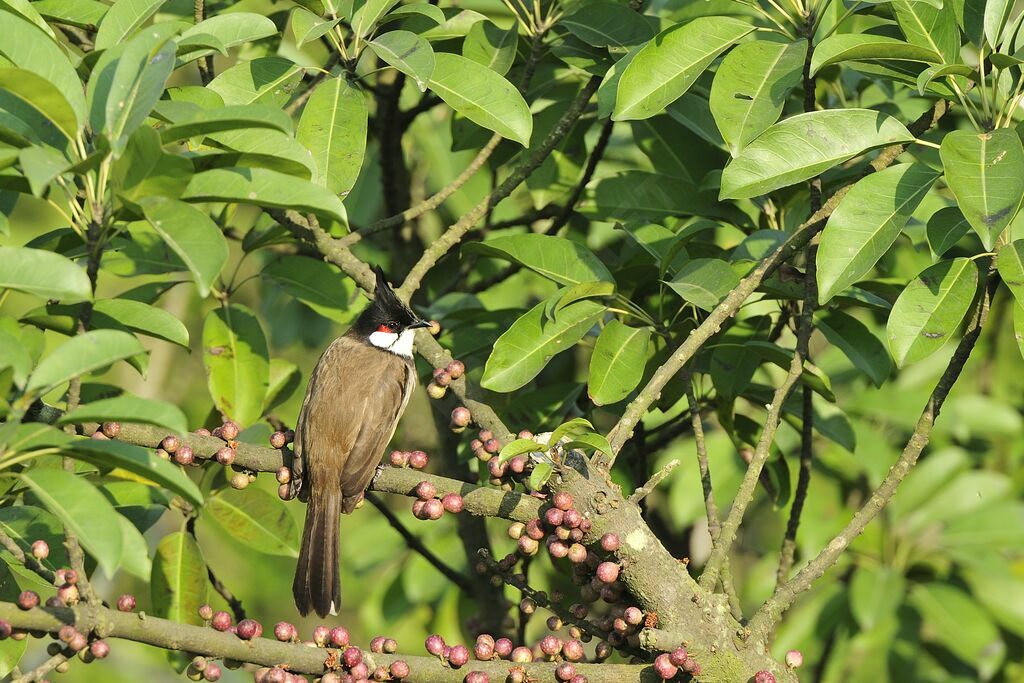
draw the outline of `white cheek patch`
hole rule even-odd
[[[369,335],[369,342],[380,349],[390,350],[391,346],[398,340],[399,336],[398,334],[389,332],[376,331]]]
[[[404,357],[412,357],[412,350],[414,339],[414,330],[405,330],[400,334],[388,332],[374,332],[369,335],[369,339],[370,343],[379,348]]]

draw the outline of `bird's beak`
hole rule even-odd
[[[418,320],[409,325],[407,329],[411,329],[428,328],[431,326],[431,322],[424,320]]]

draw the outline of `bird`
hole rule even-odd
[[[304,616],[313,610],[321,617],[336,614],[340,604],[339,551],[339,514],[351,512],[360,503],[418,381],[412,355],[415,330],[432,325],[418,316],[396,294],[378,265],[373,299],[346,333],[334,340],[322,354],[311,374],[295,428],[292,493],[308,505],[292,593],[298,610]]]

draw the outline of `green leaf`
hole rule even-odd
[[[397,6],[381,20],[380,25],[388,22],[421,17],[428,19],[436,25],[440,26],[446,23],[446,18],[443,11],[434,5],[423,2]]]
[[[592,433],[582,433],[575,436],[564,447],[571,449],[581,449],[596,451],[606,454],[612,453],[612,448],[609,441],[603,435],[591,432]]]
[[[95,49],[100,50],[110,48],[122,43],[144,24],[163,4],[166,0],[117,0],[105,14],[99,26],[95,41]]]
[[[710,107],[716,124],[732,155],[736,156],[747,145],[778,120],[790,91],[800,83],[807,47],[806,41],[783,43],[755,41],[737,46],[724,58],[715,75],[710,94]]]
[[[1024,193],[1024,146],[1016,132],[1010,129],[998,129],[985,133],[961,130],[949,132],[944,136],[940,151],[946,181],[964,215],[981,239],[987,249],[992,249],[996,239],[1018,213]]]
[[[140,424],[148,424],[164,428],[173,433],[182,434],[188,432],[188,424],[184,413],[175,405],[164,401],[124,395],[112,398],[99,400],[84,404],[60,417],[57,421],[57,425],[91,422],[115,421]],[[176,471],[181,471],[169,465]]]
[[[711,197],[683,179],[671,177],[665,174],[640,171],[628,171],[601,179],[595,186],[587,190],[588,202],[594,206],[590,211],[595,217],[604,220],[634,221],[639,220],[659,221],[681,215],[699,215],[714,214]]]
[[[822,305],[867,275],[879,260],[895,242],[910,218],[938,177],[938,173],[922,164],[900,164],[864,177],[853,186],[829,218],[822,234],[817,260],[818,301]]]
[[[208,136],[207,140],[225,149],[224,158],[233,165],[264,168],[306,180],[312,179],[317,169],[312,153],[292,136],[277,130],[257,129],[241,129],[221,132]]]
[[[16,68],[0,67],[0,90],[7,91],[26,104],[47,120],[69,140],[75,139],[79,126],[79,120],[73,108],[59,88],[41,76],[28,70]]]
[[[740,278],[736,273],[725,261],[709,258],[701,258],[688,261],[678,272],[674,279],[667,283],[680,297],[702,309],[711,311],[739,284]]]
[[[318,86],[306,104],[299,121],[296,134],[297,139],[312,152],[316,167],[313,182],[336,195],[346,196],[358,178],[366,148],[368,112],[366,100],[362,92],[342,77],[332,77]]]
[[[978,272],[975,263],[965,257],[939,262],[922,271],[902,292],[894,305],[887,324],[888,343],[898,367],[916,362],[932,354],[943,346],[957,329],[967,312],[977,290]]]
[[[1002,662],[1006,653],[1006,647],[990,617],[981,609],[973,598],[954,586],[946,583],[931,582],[915,585],[911,590],[910,600],[920,613],[925,623],[926,633],[962,660],[986,672],[994,673]],[[980,678],[987,679],[991,676],[982,673]]]
[[[501,237],[467,245],[464,251],[505,259],[522,265],[549,279],[564,285],[574,285],[586,282],[601,281],[613,282],[612,275],[600,260],[583,245],[563,237],[528,233]]]
[[[875,386],[881,387],[888,378],[891,371],[891,359],[884,343],[867,328],[860,320],[838,310],[832,310],[817,319],[817,326],[829,342],[841,350],[853,364],[867,376]]]
[[[1019,636],[1024,634],[1024,582],[1007,567],[980,568],[965,568],[964,577],[971,589],[972,596],[980,602],[1000,625]]]
[[[589,367],[588,395],[595,405],[609,405],[623,400],[639,383],[643,376],[651,330],[647,327],[637,328],[628,326],[613,318],[602,330],[596,343]]]
[[[580,9],[561,20],[560,24],[586,44],[597,47],[629,48],[640,44],[650,39],[654,32],[647,18],[625,5],[605,0],[597,0],[581,5]]]
[[[515,58],[518,41],[518,27],[515,23],[508,29],[503,29],[489,21],[482,21],[474,24],[470,29],[463,44],[462,52],[463,56],[485,66],[503,76],[509,71]]]
[[[815,47],[810,70],[811,75],[816,75],[823,67],[849,60],[869,60],[878,59],[941,63],[943,58],[934,48],[922,46],[883,36],[863,33],[849,33],[847,34],[835,34],[823,40]]]
[[[230,48],[277,34],[277,29],[273,21],[267,17],[259,14],[248,12],[233,12],[214,16],[204,20],[180,33],[182,41],[192,36],[207,35],[215,37],[226,48]],[[194,59],[200,55],[190,54],[187,59]]]
[[[347,216],[341,200],[328,190],[305,180],[271,170],[258,168],[230,167],[208,170],[193,176],[181,198],[191,201],[233,202],[316,213],[336,220],[347,225]]]
[[[275,56],[270,56],[243,61],[226,70],[216,77],[207,87],[221,96],[225,105],[243,105],[259,103],[277,107],[281,107],[289,100],[291,92],[301,79],[303,74],[303,69],[289,60]]]
[[[934,80],[944,77],[952,75],[964,76],[976,81],[980,81],[980,77],[974,69],[965,65],[959,64],[941,64],[931,66],[921,71],[917,78],[917,86],[919,94],[923,95]]]
[[[562,294],[553,307],[546,310],[546,315],[551,318],[557,317],[558,312],[565,307],[577,301],[592,298],[605,298],[613,295],[615,291],[615,283],[597,281],[595,282],[586,282],[564,288]]]
[[[549,463],[540,462],[535,464],[529,478],[529,485],[534,490],[541,490],[549,479],[553,472],[553,466]]]
[[[570,437],[575,438],[581,435],[594,432],[593,424],[588,420],[584,418],[578,417],[563,423],[554,429],[551,433],[549,437],[548,443],[551,448],[556,445],[565,437]]]
[[[845,161],[877,147],[911,141],[913,137],[903,124],[888,115],[866,109],[841,109],[817,111],[796,115],[772,126],[743,150],[723,171],[720,197],[734,199],[755,197],[811,178]]]
[[[547,451],[547,447],[531,439],[522,438],[514,440],[502,447],[497,456],[500,464],[512,458],[522,454],[533,452],[543,452]]]
[[[477,124],[525,147],[529,146],[533,123],[529,108],[518,89],[500,75],[486,67],[462,56],[446,53],[436,53],[435,58],[435,67],[428,87],[454,110]]]
[[[25,553],[30,553],[32,544],[37,540],[45,540],[51,549],[48,558],[40,560],[41,564],[52,571],[70,565],[64,545],[64,531],[60,520],[43,508],[32,505],[25,504],[0,508],[0,529],[12,539]],[[35,579],[42,581],[41,577],[33,575]]]
[[[84,270],[65,257],[53,252],[23,247],[0,247],[0,288],[12,289],[48,299],[58,299],[66,301],[77,301],[90,300],[92,296],[91,284]]]
[[[122,534],[118,515],[104,496],[87,480],[61,469],[36,467],[21,473],[20,477],[44,506],[76,534],[83,547],[95,558],[108,577],[112,577],[117,570],[122,554]]]
[[[648,118],[662,112],[665,107],[683,95],[717,56],[754,30],[753,25],[732,17],[698,17],[687,24],[678,24],[663,31],[648,42],[629,63],[619,77],[612,119],[617,121]]]
[[[140,199],[139,204],[148,222],[183,261],[192,273],[201,297],[206,297],[228,258],[227,244],[219,228],[205,212],[182,201],[156,196]]]
[[[81,122],[86,118],[85,96],[82,91],[80,79],[74,67],[61,47],[37,26],[17,15],[9,12],[0,12],[0,35],[5,36],[0,47],[0,52],[13,66],[32,72],[42,79],[52,84],[63,96],[75,114],[75,120]],[[27,82],[24,87],[30,87]]]
[[[368,43],[376,55],[384,62],[414,79],[421,93],[427,89],[435,68],[435,55],[430,43],[421,37],[408,31],[396,30],[380,35]]]
[[[112,329],[127,330],[166,340],[188,349],[189,337],[187,328],[172,314],[162,309],[134,300],[119,298],[95,301],[90,319],[90,327],[94,329]],[[77,332],[77,323],[82,311],[82,305],[48,304],[23,314],[21,320],[40,328],[52,330],[71,336]]]
[[[119,515],[118,519],[121,527],[122,537],[122,556],[119,568],[128,574],[143,581],[149,580],[151,576],[152,563],[149,557],[149,550],[148,545],[140,530],[136,528],[130,520],[123,515]]]
[[[157,615],[178,623],[197,625],[204,624],[198,614],[199,607],[207,601],[207,569],[199,546],[193,535],[177,530],[163,537],[156,549],[150,582],[152,604]]]
[[[95,0],[39,0],[31,4],[44,18],[86,29],[94,29],[99,23],[111,6]]]
[[[1001,247],[998,252],[996,261],[999,274],[1019,304],[1024,305],[1024,240],[1016,240]]]
[[[547,302],[542,301],[522,316],[497,339],[486,363],[481,383],[484,388],[500,392],[509,392],[523,387],[539,374],[553,356],[572,347],[592,327],[605,311],[604,305],[588,300],[583,300],[564,308],[553,322],[546,319],[544,313]]]
[[[263,413],[266,414],[289,399],[294,393],[301,383],[301,374],[297,365],[289,361],[278,358],[271,358],[269,366],[269,381],[267,393],[264,402]]]
[[[260,323],[252,312],[244,306],[234,304],[213,310],[206,318],[203,331],[203,360],[208,376],[209,391],[218,410],[246,427],[259,419],[269,383],[269,365],[267,343]]]
[[[28,638],[18,640],[8,638],[0,642],[0,677],[7,677],[19,663],[28,645]],[[0,562],[0,600],[11,603],[16,602],[21,592],[21,589],[6,562]]]
[[[335,266],[318,259],[294,255],[283,255],[269,264],[263,271],[262,275],[281,285],[290,295],[308,306],[322,316],[343,324],[350,322],[358,310],[351,305],[354,289],[351,281]]]
[[[56,40],[56,36],[54,32],[42,17],[35,3],[31,3],[27,0],[2,0],[3,6],[12,11],[18,14],[32,23],[47,34],[50,38]]]
[[[353,12],[351,24],[353,32],[360,38],[364,38],[373,31],[380,19],[393,7],[398,4],[399,0],[360,0],[360,6]]]
[[[1014,310],[1013,324],[1014,334],[1014,338],[1023,357],[1024,355],[1024,305],[1015,301],[1013,306]]]
[[[193,167],[191,161],[183,156],[165,153],[162,148],[159,134],[148,126],[140,126],[129,139],[121,157],[115,160],[111,167],[111,176],[112,184],[122,198],[130,202],[154,195],[172,198],[180,197],[193,174]]]
[[[1010,0],[987,0],[984,4],[983,27],[984,35],[989,45],[994,47],[1000,44],[1000,40],[1014,5]]]
[[[952,64],[960,63],[960,35],[955,12],[951,12],[949,7],[936,7],[929,3],[912,0],[895,0],[890,4],[895,13],[897,22],[909,42],[932,50],[942,56],[944,62]]]
[[[961,240],[971,230],[971,226],[958,207],[946,207],[934,213],[928,221],[926,231],[927,240],[932,251],[936,257],[941,257]]]
[[[18,156],[23,173],[29,182],[32,193],[36,198],[41,198],[54,180],[69,170],[69,163],[64,156],[51,148],[31,146],[21,149]]]
[[[284,503],[278,497],[253,487],[244,491],[225,489],[209,499],[206,511],[230,537],[259,552],[272,555],[279,555],[296,558],[299,550],[299,531],[295,520]]]
[[[906,590],[906,581],[900,570],[887,567],[858,566],[850,585],[850,610],[862,630],[868,631],[896,614],[903,601]]]
[[[112,330],[93,330],[66,340],[39,363],[26,385],[26,392],[42,393],[76,377],[110,365],[117,361],[145,353],[145,349],[131,333]]]
[[[160,129],[161,142],[164,144],[197,136],[243,128],[248,129],[266,129],[277,130],[290,135],[292,131],[291,119],[279,109],[264,105],[235,105],[222,107],[213,110],[195,109],[189,116],[178,119],[172,124]]]
[[[344,17],[340,17],[330,20],[324,19],[304,8],[298,7],[291,14],[291,28],[296,40],[296,47],[300,48],[307,43],[317,40],[329,32],[342,21]]]

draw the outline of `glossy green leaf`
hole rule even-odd
[[[609,405],[623,400],[639,383],[643,376],[651,330],[647,327],[630,327],[613,318],[602,330],[595,345],[594,351],[590,361],[588,383],[588,395],[595,405]]]
[[[627,221],[642,220],[659,221],[679,215],[702,215],[714,212],[712,208],[713,197],[701,192],[683,179],[671,177],[665,174],[640,171],[629,171],[601,179],[587,191],[589,210],[598,219]]]
[[[512,441],[502,447],[498,454],[498,462],[502,463],[516,456],[532,452],[545,452],[548,448],[533,439],[521,438]]]
[[[853,364],[867,376],[875,386],[881,387],[888,378],[892,367],[890,356],[884,343],[860,320],[838,310],[832,310],[817,319],[817,326],[829,342],[841,350]]]
[[[69,140],[74,139],[80,123],[73,109],[61,91],[52,83],[35,73],[24,69],[0,67],[0,90],[6,91],[26,104],[55,127]]]
[[[235,105],[222,107],[213,110],[197,109],[190,116],[175,120],[173,124],[165,126],[159,130],[162,143],[166,143],[189,138],[242,128],[249,129],[268,129],[277,130],[288,134],[292,134],[292,123],[288,116],[279,109],[263,105]]]
[[[688,261],[667,285],[681,297],[699,308],[709,311],[713,309],[739,284],[740,278],[726,262],[716,259],[702,258]]]
[[[1000,625],[1019,636],[1024,634],[1024,580],[1014,575],[1010,569],[1002,567],[992,568],[970,568],[965,569],[964,577],[971,590],[971,595],[983,605]]]
[[[118,567],[122,554],[122,534],[118,515],[98,489],[85,479],[62,469],[50,468],[33,468],[20,474],[21,479],[46,508],[78,536],[80,543],[98,563],[108,577],[112,577]]]
[[[1024,146],[1016,132],[1010,129],[998,129],[985,133],[961,130],[949,132],[944,136],[940,151],[946,182],[956,197],[958,205],[968,221],[981,238],[986,248],[991,249],[996,239],[1019,211],[1024,193]]]
[[[127,39],[147,21],[167,0],[117,0],[105,14],[99,26],[95,41],[95,47],[99,50],[105,49],[118,45]]]
[[[120,196],[129,201],[134,201],[155,195],[171,198],[176,198],[181,196],[193,174],[193,165],[188,159],[178,155],[166,153],[162,148],[159,134],[148,126],[140,126],[129,139],[122,156],[111,165],[111,179]]]
[[[859,626],[866,631],[870,630],[894,615],[903,602],[906,589],[906,580],[898,568],[885,567],[859,566],[856,571],[850,584],[850,609]]]
[[[347,216],[341,200],[328,190],[311,182],[278,172],[260,168],[229,167],[209,170],[193,175],[182,197],[188,201],[233,202],[316,213],[335,219],[343,224],[347,224]]]
[[[938,177],[938,173],[923,164],[901,164],[870,174],[856,183],[845,196],[829,218],[822,234],[817,260],[818,299],[822,305],[867,275],[898,238],[909,219]]]
[[[809,179],[849,159],[877,147],[911,141],[913,137],[903,124],[888,115],[865,109],[841,109],[818,111],[796,115],[772,126],[742,151],[722,172],[720,198],[752,198]]]
[[[838,33],[824,39],[815,47],[811,67],[811,75],[817,74],[823,67],[849,60],[895,60],[938,63],[944,58],[933,48],[914,44],[880,35],[856,33]]]
[[[398,4],[399,0],[360,0],[359,6],[353,13],[351,23],[353,32],[362,39],[372,32],[381,18],[393,7]]]
[[[380,24],[418,17],[424,17],[428,19],[436,25],[440,26],[446,23],[446,18],[443,11],[436,6],[425,2],[411,3],[413,4],[400,5],[396,7],[381,20]]]
[[[945,647],[962,660],[985,671],[995,671],[1006,655],[1006,646],[991,619],[971,596],[951,584],[936,582],[918,584],[911,589],[910,601],[921,614],[930,637]]]
[[[518,89],[500,75],[485,66],[461,56],[447,53],[436,53],[435,58],[435,67],[428,87],[457,112],[477,124],[525,147],[529,146],[533,123],[529,108]]]
[[[1015,3],[1010,0],[988,0],[984,3],[983,26],[983,32],[989,46],[993,47],[1000,44],[1000,39],[1008,21],[1011,12],[1014,8]]]
[[[413,78],[421,92],[427,89],[435,68],[435,58],[433,49],[425,39],[409,31],[397,30],[382,34],[369,42],[370,47],[381,60],[403,73]]]
[[[167,311],[142,302],[123,298],[101,300],[94,302],[89,326],[94,329],[125,329],[168,341],[189,349],[188,329],[173,315]],[[77,323],[82,311],[82,305],[48,304],[24,314],[20,320],[44,329],[53,330],[70,336],[77,332]]]
[[[221,231],[205,212],[182,201],[156,196],[140,200],[139,204],[149,223],[182,260],[192,273],[201,296],[206,296],[227,260],[228,248]]]
[[[955,12],[948,7],[937,7],[929,3],[912,0],[894,0],[891,4],[898,24],[909,42],[915,45],[927,48],[941,55],[945,63],[960,63],[960,35]]]
[[[1013,308],[1013,322],[1014,338],[1023,357],[1024,355],[1024,305],[1020,304],[1015,301]]]
[[[299,543],[299,530],[294,518],[285,505],[278,497],[254,487],[243,491],[227,489],[208,499],[207,512],[229,536],[251,548],[265,554],[298,557]]]
[[[1024,240],[1017,240],[1003,246],[998,250],[996,263],[1000,276],[1019,304],[1024,305]]]
[[[17,154],[23,173],[29,182],[33,196],[41,198],[54,180],[65,173],[69,167],[69,163],[62,154],[51,148],[34,146],[24,148]]]
[[[291,29],[296,41],[296,47],[301,48],[308,43],[318,40],[329,32],[342,21],[343,17],[331,19],[325,19],[314,13],[301,7],[297,7],[293,11],[291,17]]]
[[[81,28],[92,29],[96,27],[111,6],[96,0],[40,0],[32,3],[33,7],[45,18]]]
[[[605,306],[590,300],[583,300],[564,308],[554,321],[547,320],[544,314],[546,302],[539,303],[522,316],[497,339],[486,364],[481,382],[482,386],[493,391],[511,392],[524,386],[540,373],[553,356],[572,347],[596,322],[605,311]]]
[[[278,32],[273,21],[265,16],[250,12],[232,12],[209,17],[180,33],[183,40],[192,36],[207,35],[215,37],[226,49],[274,35]],[[189,59],[193,59],[197,55],[190,55]]]
[[[927,240],[932,251],[937,258],[942,256],[970,232],[971,226],[958,207],[946,207],[934,213],[928,221],[926,231]]]
[[[86,403],[60,417],[56,424],[75,424],[85,422],[100,422],[112,421],[141,424],[148,424],[164,428],[173,433],[184,434],[188,431],[188,424],[184,413],[175,405],[165,401],[125,395]],[[179,472],[179,470],[168,463],[168,466]]]
[[[274,55],[241,62],[219,74],[207,87],[221,96],[225,105],[244,105],[258,103],[279,107],[284,105],[288,100],[292,91],[301,79],[303,74],[303,69],[289,60]]]
[[[289,399],[300,386],[302,378],[298,366],[291,362],[280,358],[271,358],[269,366],[269,378],[267,394],[264,401],[263,412],[268,413]]]
[[[41,392],[57,386],[73,378],[110,365],[119,360],[127,359],[146,352],[138,340],[130,333],[112,330],[93,330],[68,339],[55,349],[37,365],[26,386],[26,391]]]
[[[0,677],[7,677],[19,663],[28,645],[28,638],[18,640],[7,638],[0,642]],[[10,603],[16,603],[22,590],[6,562],[0,562],[0,600]]]
[[[60,46],[41,29],[22,17],[10,12],[0,12],[0,34],[5,38],[0,44],[0,52],[10,63],[4,65],[17,67],[34,73],[41,79],[52,84],[65,99],[75,115],[75,120],[81,122],[86,118],[85,98],[81,86],[81,81],[72,64]],[[23,87],[27,89],[32,83],[26,83]]]
[[[710,94],[710,107],[716,124],[734,157],[748,144],[778,120],[790,91],[800,83],[807,47],[806,42],[780,43],[765,41],[755,41],[739,45],[724,58],[715,75]]]
[[[561,20],[560,24],[586,44],[597,47],[629,48],[640,44],[652,38],[654,31],[647,18],[625,5],[605,0],[597,0],[583,5],[575,12]]]
[[[672,26],[651,39],[635,56],[619,77],[614,108],[612,115],[613,120],[627,120],[648,118],[662,112],[665,107],[683,95],[717,56],[754,30],[753,25],[732,17],[698,17],[689,23]]]
[[[940,262],[922,271],[902,292],[894,305],[887,324],[887,336],[890,349],[899,368],[916,362],[930,355],[942,347],[956,331],[967,312],[977,290],[978,272],[974,261],[964,258]]]
[[[311,180],[317,169],[313,156],[309,149],[290,135],[277,130],[257,129],[241,129],[216,133],[207,137],[207,141],[218,147],[224,148],[224,154],[232,165],[263,168],[296,177],[302,180]]]
[[[50,553],[48,557],[40,560],[41,565],[52,571],[70,564],[64,544],[64,530],[60,520],[46,510],[38,506],[26,504],[0,508],[0,529],[18,545],[24,552],[29,553],[32,545],[36,540],[44,540],[49,545]],[[33,575],[34,579],[42,581],[41,577]]]
[[[36,5],[38,3],[32,3],[27,0],[2,0],[2,5],[7,9],[16,13],[33,24],[44,32],[51,38],[56,40],[56,35],[51,27],[47,24]]]
[[[208,579],[206,566],[199,545],[192,535],[182,531],[176,531],[163,537],[156,549],[150,582],[152,604],[157,615],[177,623],[202,625],[203,621],[198,614],[199,607],[207,602]]]
[[[917,86],[919,94],[923,95],[934,80],[949,76],[964,76],[976,81],[980,80],[977,71],[965,65],[959,64],[939,64],[928,67],[919,73],[917,80]]]
[[[104,98],[105,117],[102,129],[108,137],[115,155],[119,156],[126,146],[131,135],[150,114],[153,107],[162,96],[166,82],[174,67],[175,44],[169,41],[172,32],[165,23],[160,30],[146,28],[126,44],[114,63],[106,68],[114,70],[108,89],[100,85],[96,93]],[[94,112],[100,107],[94,102],[92,108]],[[109,53],[114,53],[119,48],[112,48]],[[101,84],[105,79],[101,76]]]
[[[503,29],[489,21],[481,21],[473,25],[470,29],[463,44],[462,52],[463,56],[487,67],[503,76],[509,71],[515,58],[518,41],[518,27],[515,23],[508,29]]]
[[[615,286],[614,282],[598,281],[586,282],[564,288],[561,296],[556,302],[552,299],[548,299],[555,304],[546,310],[548,317],[553,319],[561,309],[577,301],[592,298],[606,298],[613,295],[615,291]]]
[[[206,318],[203,331],[203,361],[207,372],[209,391],[217,408],[223,414],[246,426],[255,423],[262,414],[262,406],[269,384],[269,365],[267,343],[260,322],[249,309],[240,305],[234,304],[213,310]]]
[[[342,324],[350,322],[359,309],[353,302],[354,288],[351,281],[335,266],[318,259],[292,255],[283,255],[273,261],[263,270],[262,275],[282,286],[289,294],[321,315]]]
[[[333,77],[319,85],[307,102],[298,123],[296,134],[297,140],[312,152],[316,168],[313,182],[334,194],[344,196],[350,191],[360,173],[366,146],[368,113],[365,95],[343,77]]]
[[[562,285],[575,285],[586,282],[599,281],[613,281],[612,275],[600,260],[582,244],[563,237],[529,233],[518,235],[504,236],[468,245],[464,250],[504,259],[520,264]]]
[[[78,301],[92,299],[92,291],[89,279],[84,270],[65,257],[52,252],[24,247],[8,247],[0,246],[0,288],[12,289],[41,297],[66,301]]]
[[[147,581],[151,578],[152,563],[149,556],[149,547],[140,530],[136,528],[130,520],[123,515],[119,515],[118,520],[120,524],[122,535],[122,556],[119,566],[120,570],[142,581]]]

